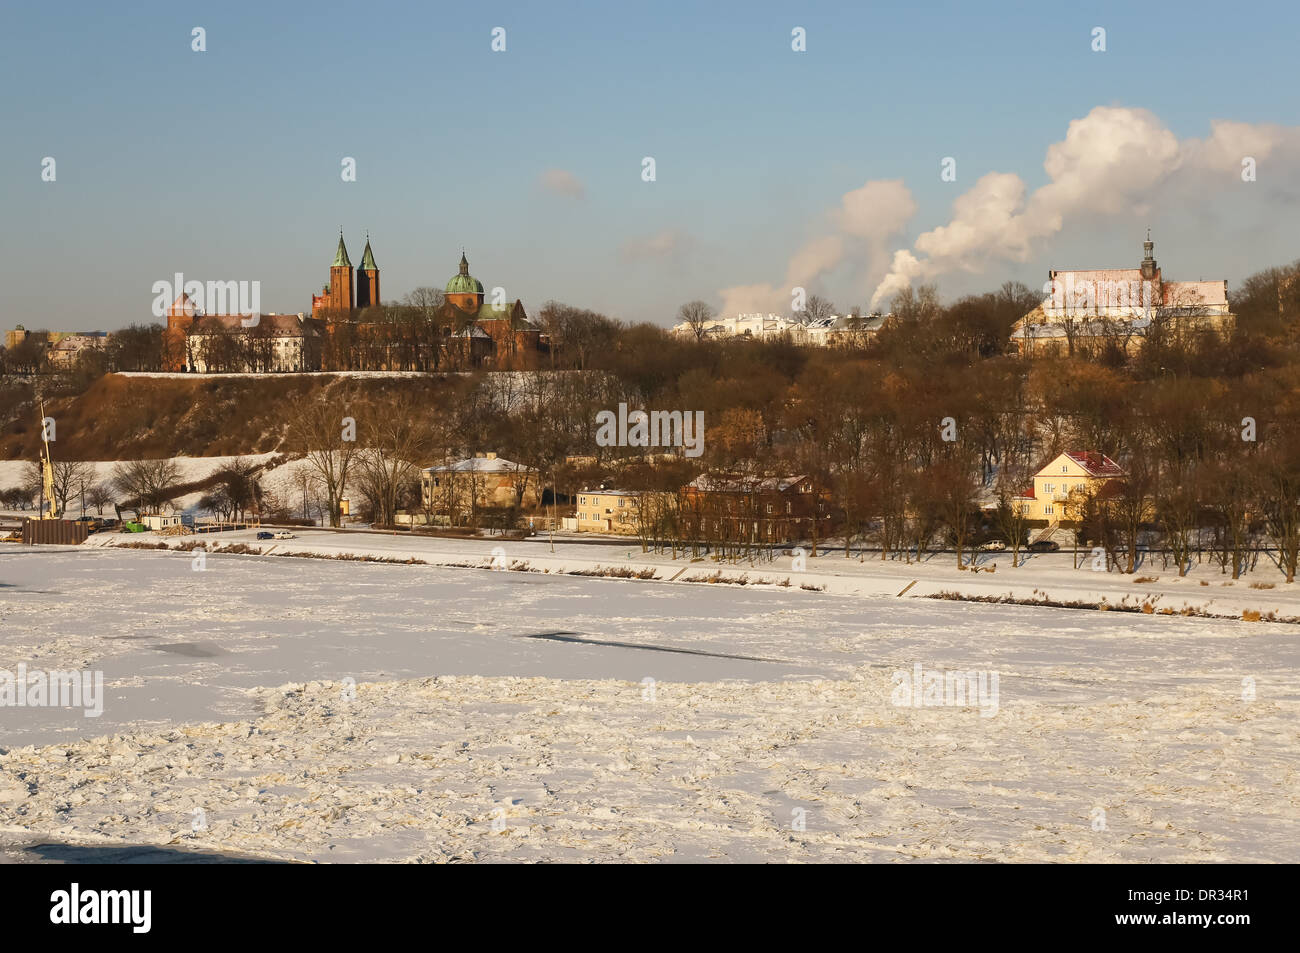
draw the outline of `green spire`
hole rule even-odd
[[[368,234],[367,239],[360,268],[360,270],[369,270],[378,271],[377,266],[374,259],[370,244]]]
[[[340,228],[340,236],[336,255],[332,263],[331,267],[352,267],[344,242],[342,230]]]

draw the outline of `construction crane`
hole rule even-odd
[[[54,485],[54,473],[49,442],[49,436],[42,399],[41,404],[41,420],[42,448],[41,455],[43,486],[43,500],[40,519],[58,519],[59,515]]]

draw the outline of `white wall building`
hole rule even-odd
[[[751,313],[713,319],[703,330],[701,338],[747,337],[757,339],[777,338],[788,334],[795,343],[816,346],[850,343],[853,339],[874,334],[884,323],[888,316],[877,314],[867,316],[837,315],[809,321],[776,314]],[[687,337],[694,337],[696,332],[687,322],[681,322],[672,328],[672,333]]]

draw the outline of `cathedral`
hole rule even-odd
[[[458,270],[446,283],[441,302],[431,309],[381,303],[379,271],[368,235],[359,267],[353,267],[341,229],[335,255],[329,267],[329,279],[319,294],[312,294],[310,315],[207,315],[185,294],[180,295],[169,310],[163,342],[167,369],[203,373],[226,371],[269,372],[317,370],[461,370],[480,367],[507,370],[535,369],[549,349],[549,339],[528,317],[520,301],[488,300],[483,284],[469,273],[469,262],[463,251]]]
[[[458,270],[445,284],[442,304],[432,313],[434,340],[410,333],[383,314],[366,313],[366,309],[380,305],[379,272],[368,237],[360,266],[354,272],[341,231],[336,253],[329,270],[329,281],[312,300],[312,317],[322,323],[333,346],[326,345],[326,369],[376,369],[431,369],[430,365],[462,368],[475,367],[515,370],[537,367],[549,346],[548,338],[528,317],[521,302],[488,301],[483,283],[470,274],[468,258],[463,251]],[[433,362],[419,355],[431,347],[438,352]],[[412,359],[407,353],[414,348],[417,353]]]
[[[348,315],[354,310],[361,310],[380,303],[379,288],[379,270],[375,262],[368,235],[360,266],[354,271],[345,244],[341,229],[336,253],[329,270],[329,282],[323,287],[321,295],[312,295],[311,314],[313,318],[339,319]]]

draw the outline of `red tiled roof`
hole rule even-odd
[[[1124,471],[1112,460],[1104,454],[1094,451],[1066,451],[1065,455],[1084,469],[1089,476],[1098,478],[1119,477],[1124,475]]]

